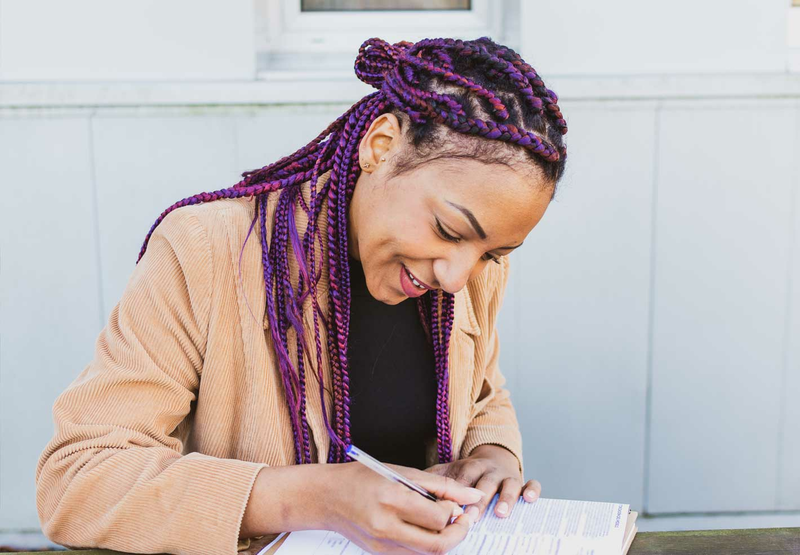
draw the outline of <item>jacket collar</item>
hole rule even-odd
[[[479,336],[481,331],[476,318],[473,300],[469,283],[455,295],[454,320],[453,328],[461,330],[470,335]],[[329,272],[328,255],[328,233],[321,233],[322,251],[318,239],[315,254],[317,272],[321,269],[321,277],[317,285],[317,295],[319,307],[323,314],[327,314],[328,306]],[[308,225],[308,217],[301,204],[297,203],[295,209],[295,219],[298,235],[302,237]],[[269,195],[267,206],[268,242],[271,238],[271,225],[279,193]],[[313,325],[313,304],[309,296],[304,302],[303,309],[303,317],[307,327]],[[318,230],[327,230],[327,198],[324,203],[321,209],[317,225]],[[293,284],[297,283],[299,270],[295,257],[290,255],[289,260],[290,276]],[[307,205],[310,201],[310,180],[301,184],[301,193]],[[320,176],[317,185],[318,190],[323,187],[330,175],[330,170]],[[263,323],[264,329],[270,329],[269,319],[265,308]],[[288,251],[293,252],[290,245]]]

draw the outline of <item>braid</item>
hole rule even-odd
[[[347,356],[350,321],[350,286],[347,213],[360,171],[358,146],[375,118],[390,111],[409,119],[412,144],[416,149],[435,140],[436,133],[453,132],[460,137],[476,137],[483,146],[487,140],[503,141],[514,153],[522,152],[556,181],[562,173],[567,150],[559,138],[568,131],[553,91],[547,89],[535,70],[515,52],[484,37],[471,41],[441,38],[391,44],[375,37],[361,44],[354,68],[358,78],[378,89],[354,104],[307,145],[268,166],[242,173],[242,180],[230,188],[191,196],[168,207],[156,220],[144,240],[137,262],[144,254],[153,231],[171,211],[187,205],[245,197],[255,199],[255,213],[250,230],[259,222],[263,272],[266,291],[266,312],[292,426],[296,464],[312,463],[311,443],[306,412],[306,354],[309,348],[303,317],[304,301],[311,297],[317,378],[325,425],[331,440],[327,461],[331,463],[346,461],[345,447],[351,442],[349,362]],[[454,460],[449,411],[449,348],[454,316],[454,294],[433,289],[417,299],[418,316],[434,353],[437,384],[437,453],[440,464]],[[329,292],[328,314],[323,313],[316,296],[322,268],[317,268],[316,249],[325,257],[323,233],[327,234]],[[332,380],[333,405],[329,419],[323,382],[320,319],[325,327]],[[294,218],[298,206],[307,214],[309,223],[301,239]],[[272,193],[278,194],[268,242],[267,203]],[[290,355],[289,331],[296,333],[296,364]],[[290,256],[296,259],[299,271],[294,285],[289,267]],[[318,230],[317,219],[327,206],[327,229]],[[300,190],[303,184],[311,181],[308,203]],[[319,176],[331,172],[321,190],[317,190]]]
[[[452,461],[452,449],[449,424],[449,398],[448,387],[449,383],[448,364],[448,351],[449,339],[453,321],[453,294],[435,291],[431,293],[433,297],[433,305],[432,334],[436,364],[437,386],[437,415],[436,419],[437,437],[437,446],[439,461]]]

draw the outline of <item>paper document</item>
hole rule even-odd
[[[500,518],[494,515],[494,507],[498,499],[496,495],[480,521],[473,526],[465,539],[449,553],[456,555],[619,555],[623,552],[626,526],[629,514],[629,504],[623,504],[541,498],[531,504],[520,499],[514,507],[510,516],[506,518]],[[301,531],[290,533],[278,551],[278,555],[308,554],[313,555],[360,555],[368,553],[338,533],[327,531]]]

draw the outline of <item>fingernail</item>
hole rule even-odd
[[[474,506],[473,506],[468,509],[466,513],[468,518],[470,519],[470,522],[474,524],[477,521],[479,512],[478,508]]]
[[[452,516],[455,517],[459,516],[464,513],[463,507],[456,505],[454,509],[453,510]]]
[[[526,500],[531,502],[535,501],[536,497],[537,497],[535,492],[531,490],[526,490],[525,495],[526,496],[524,496]]]
[[[508,504],[505,502],[501,502],[497,504],[496,509],[499,514],[503,515],[507,514],[508,508]]]
[[[470,493],[474,495],[478,495],[479,499],[483,497],[484,493],[483,491],[476,488],[470,488],[472,487],[468,488],[467,488]]]

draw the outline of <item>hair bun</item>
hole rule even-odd
[[[357,77],[362,81],[380,90],[384,82],[386,73],[396,68],[399,61],[413,44],[407,41],[401,41],[392,45],[380,38],[370,38],[363,42],[356,58],[354,67]]]

